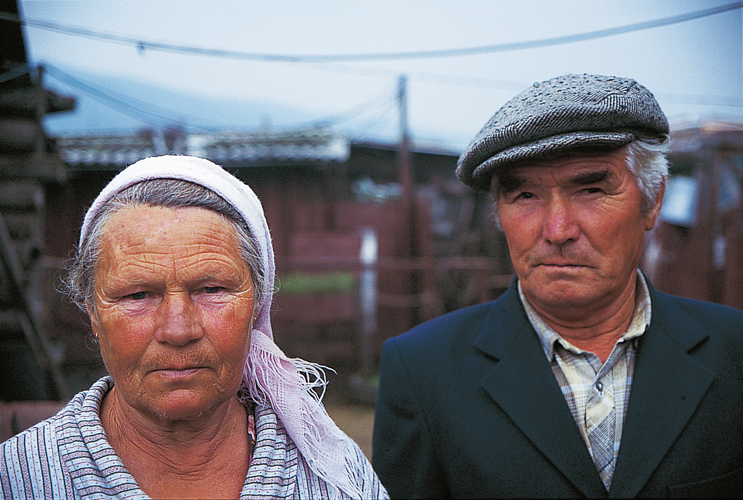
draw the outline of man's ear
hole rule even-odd
[[[654,204],[649,210],[646,216],[646,223],[645,227],[648,231],[654,228],[660,215],[662,205],[666,186],[666,179],[663,179],[662,183],[659,190]]]

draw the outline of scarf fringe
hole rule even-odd
[[[297,358],[288,358],[268,336],[257,330],[253,330],[250,353],[244,370],[243,381],[249,397],[255,402],[269,405],[276,413],[293,441],[313,472],[327,483],[331,497],[340,498],[340,490],[353,498],[361,498],[361,486],[363,480],[357,473],[363,470],[366,459],[345,433],[332,421],[321,402],[327,382],[324,366]],[[321,389],[319,396],[315,389]]]

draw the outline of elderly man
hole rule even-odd
[[[589,75],[569,75],[535,84],[500,108],[459,159],[457,174],[465,184],[492,193],[496,220],[506,236],[516,277],[507,292],[497,300],[447,314],[386,342],[383,352],[374,438],[373,464],[392,497],[489,497],[726,496],[743,494],[743,311],[663,294],[638,270],[645,232],[653,228],[659,216],[667,172],[668,122],[650,91],[630,79]]]

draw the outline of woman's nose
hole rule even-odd
[[[155,332],[156,340],[176,346],[182,346],[199,339],[203,336],[203,329],[195,305],[187,293],[181,294],[169,294],[165,296],[158,310],[157,326]]]

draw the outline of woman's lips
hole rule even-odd
[[[191,367],[189,368],[165,368],[161,369],[153,370],[153,373],[166,378],[174,380],[180,380],[188,378],[196,374],[200,371],[204,369],[203,367]]]

